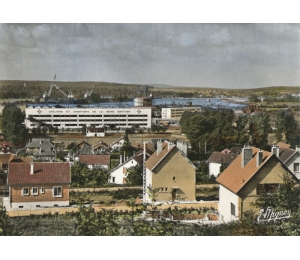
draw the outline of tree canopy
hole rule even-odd
[[[136,166],[133,166],[127,169],[127,175],[126,182],[127,184],[136,185],[142,185],[143,181],[143,174],[142,176],[143,169],[142,165],[137,164]]]
[[[21,110],[21,109],[14,104],[10,103],[6,103],[4,107],[1,117],[1,126],[2,132],[7,140],[12,142],[14,145],[18,145],[23,139],[25,136],[27,132],[25,127],[23,123],[24,123],[25,115]]]

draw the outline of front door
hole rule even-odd
[[[172,192],[172,200],[175,200],[176,198],[176,189],[173,189]]]

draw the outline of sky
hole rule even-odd
[[[43,80],[52,81],[56,73],[56,81],[98,81],[137,84],[164,84],[178,86],[231,88],[255,88],[273,86],[300,86],[300,25],[295,23],[290,24],[274,23],[267,24],[251,23],[125,23],[40,23],[34,24],[0,23],[0,80]]]

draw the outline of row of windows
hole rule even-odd
[[[40,194],[44,194],[45,192],[45,191],[44,187],[41,187],[39,191],[38,187],[32,187],[30,192],[30,190],[29,187],[26,187],[22,188],[22,196],[29,196],[30,194],[34,196],[40,195],[39,194],[40,191]],[[62,187],[60,186],[54,186],[53,189],[53,197],[62,197]]]

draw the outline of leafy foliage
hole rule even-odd
[[[296,120],[295,119],[293,112],[289,109],[287,110],[281,110],[277,111],[276,116],[276,137],[277,141],[281,141],[284,135],[287,141],[287,143],[291,144],[294,148],[297,143],[297,140],[300,134],[300,129],[298,124]]]
[[[126,183],[133,185],[142,185],[143,181],[143,176],[142,174],[143,170],[143,166],[139,164],[136,165],[131,167],[127,169],[127,174]]]
[[[17,235],[17,234],[16,230],[12,227],[9,217],[6,212],[4,208],[3,210],[1,206],[0,211],[0,236],[12,236]]]
[[[249,134],[251,135],[252,139],[250,143],[251,144],[256,147],[266,150],[270,150],[270,148],[268,144],[268,132],[270,131],[271,127],[269,123],[269,115],[261,113],[259,114],[250,116],[249,129]]]
[[[24,125],[23,125],[25,117],[25,114],[16,105],[11,103],[7,103],[4,107],[2,112],[1,119],[1,128],[6,140],[11,141],[14,145],[18,145],[23,139],[26,135],[27,131]]]

